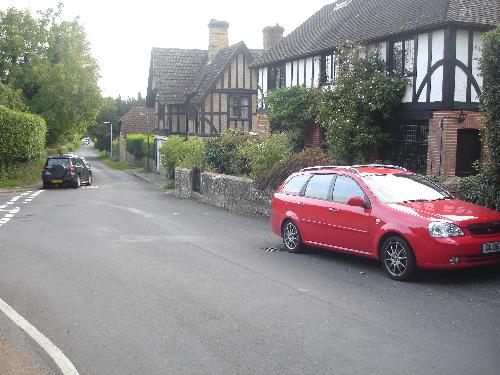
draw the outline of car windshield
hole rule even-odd
[[[67,158],[52,158],[47,160],[47,166],[53,166],[51,165],[61,164],[65,166],[69,166],[70,162],[71,161]]]
[[[452,196],[445,191],[421,176],[410,174],[386,174],[384,175],[368,175],[361,178],[373,194],[383,203],[394,203],[424,201],[429,201],[452,198]]]

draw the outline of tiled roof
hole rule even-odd
[[[350,0],[340,0],[322,8],[265,54],[254,61],[253,66],[259,66],[296,57],[303,56],[330,49],[343,44],[347,41],[356,42],[367,42],[385,39],[391,35],[418,30],[429,29],[448,22],[456,22],[494,26],[500,23],[500,9],[499,0]],[[334,8],[341,2],[348,3],[344,7]]]
[[[121,125],[120,132],[126,135],[135,133],[146,134],[149,132],[151,133],[156,126],[155,113],[154,108],[144,107],[134,107],[119,119]]]
[[[262,50],[255,50],[249,51],[243,41],[226,48],[221,49],[211,61],[207,63],[207,50],[177,49],[169,49],[153,48],[151,55],[151,71],[152,77],[159,100],[162,104],[180,104],[185,103],[189,96],[192,96],[192,102],[198,101],[215,82],[227,66],[234,56],[236,52],[241,50],[251,58],[260,54]],[[152,88],[148,87],[149,92]]]
[[[207,51],[194,49],[152,48],[151,57],[153,80],[156,84],[156,88],[160,102],[169,104],[184,103],[188,95],[192,93],[195,83],[197,75],[207,59]]]

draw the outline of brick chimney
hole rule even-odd
[[[268,26],[263,29],[263,47],[266,51],[270,49],[278,43],[283,37],[284,28],[282,27],[278,24],[274,25],[276,26]]]
[[[220,49],[228,47],[228,30],[229,24],[225,21],[220,21],[212,19],[208,25],[209,27],[209,40],[208,55],[208,59],[210,62]]]

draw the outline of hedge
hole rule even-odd
[[[126,140],[126,150],[134,155],[134,156],[138,161],[143,159],[147,154],[148,140],[147,135],[143,134],[128,134]],[[149,143],[149,154],[150,158],[154,158],[154,140],[152,136],[150,136]]]
[[[9,109],[7,107],[0,105],[0,164],[7,165],[34,159],[42,153],[44,149],[47,130],[45,122],[42,117],[27,113]]]

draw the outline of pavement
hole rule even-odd
[[[153,185],[159,189],[163,189],[169,181],[167,177],[161,173],[155,172],[149,172],[144,170],[144,168],[133,169],[128,171],[128,173],[145,181]]]

